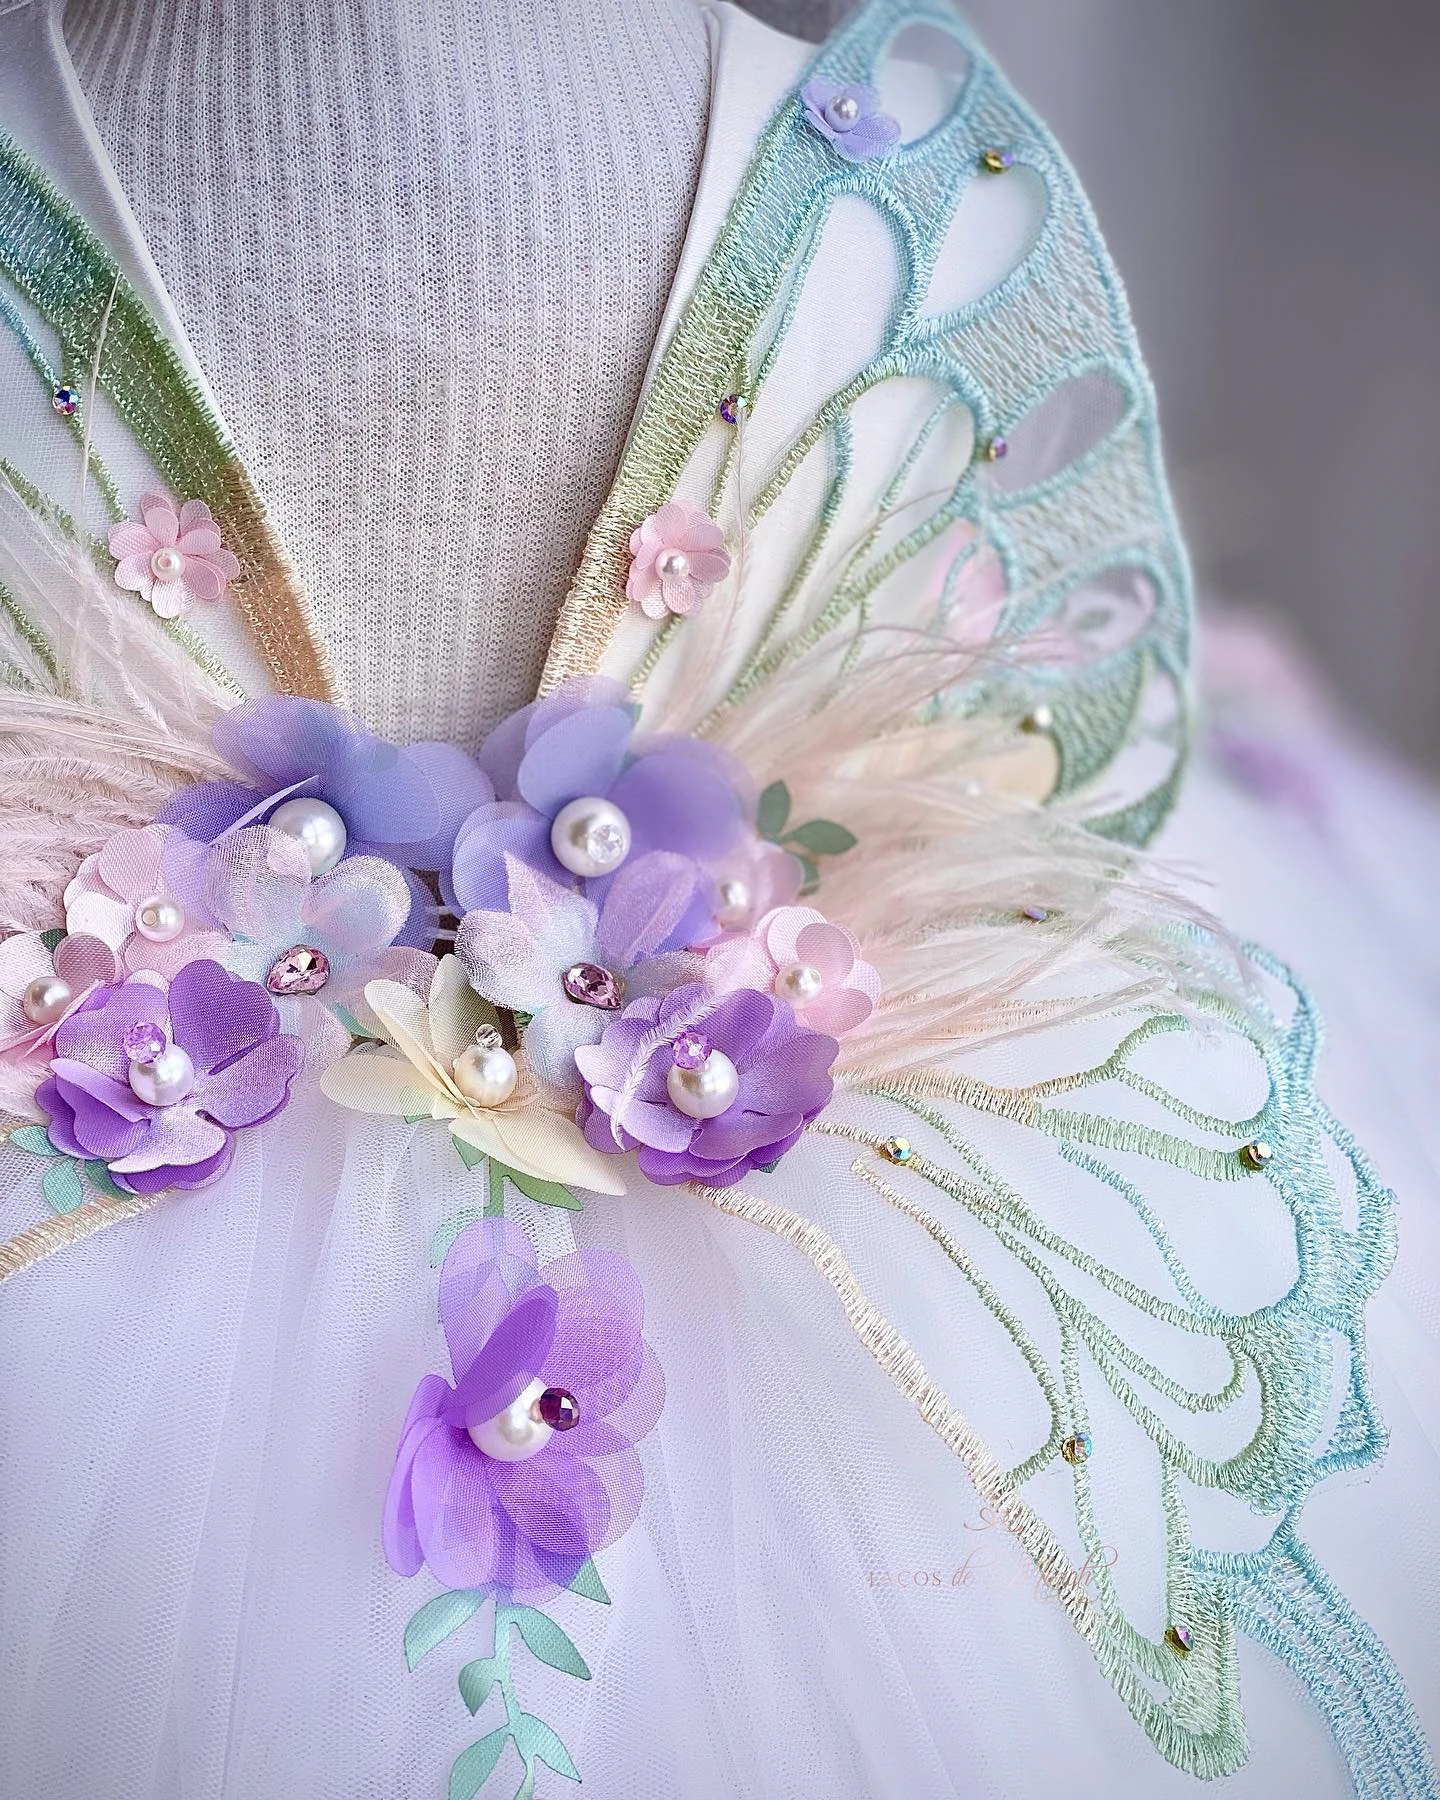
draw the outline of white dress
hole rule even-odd
[[[1024,1482],[1031,1547],[1005,1526],[999,1470],[1025,1462],[1050,1429],[1033,1371],[955,1263],[970,1258],[1052,1371],[1074,1352],[1021,1262],[975,1213],[945,1212],[954,1255],[916,1217],[906,1171],[851,1167],[898,1126],[893,1101],[857,1090],[836,1103],[837,1135],[814,1135],[754,1190],[800,1223],[791,1229],[638,1180],[622,1201],[520,1213],[544,1260],[578,1243],[620,1248],[638,1270],[667,1391],[638,1524],[599,1560],[609,1607],[566,1593],[553,1610],[590,1669],[588,1682],[530,1657],[517,1672],[525,1706],[553,1726],[599,1800],[807,1800],[1191,1793],[1204,1772],[1234,1796],[1434,1794],[1422,1732],[1435,1727],[1436,1147],[1418,1073],[1436,1048],[1417,898],[1432,889],[1416,856],[1363,867],[1369,817],[1390,808],[1389,842],[1434,830],[1433,811],[1340,758],[1332,839],[1234,790],[1203,760],[1159,850],[1221,870],[1221,914],[1313,978],[1336,1028],[1326,1096],[1401,1192],[1400,1268],[1370,1306],[1363,1355],[1391,1441],[1383,1461],[1347,1370],[1347,1308],[1380,1273],[1386,1204],[1324,1136],[1304,1087],[1298,1025],[1277,1062],[1304,1170],[1214,1181],[1133,1148],[991,1110],[968,1120],[964,1141],[1044,1224],[1095,1262],[1082,1270],[1051,1245],[1038,1262],[1176,1388],[1214,1391],[1227,1380],[1216,1335],[1179,1331],[1095,1273],[1154,1287],[1164,1271],[1138,1192],[1216,1317],[1245,1319],[1300,1288],[1328,1322],[1301,1331],[1309,1361],[1290,1421],[1330,1468],[1297,1517],[1314,1562],[1283,1549],[1267,1575],[1248,1575],[1286,1510],[1178,1474],[1113,1386],[1084,1375],[1098,1556],[1077,1523],[1075,1468],[1053,1455]],[[397,1578],[379,1553],[379,1515],[406,1407],[420,1375],[443,1366],[431,1243],[477,1191],[444,1135],[338,1111],[312,1092],[246,1139],[228,1176],[24,1268],[0,1290],[0,1793],[22,1800],[386,1800],[444,1794],[450,1765],[494,1718],[470,1719],[455,1687],[460,1664],[488,1650],[481,1617],[406,1670],[405,1626],[436,1584]],[[852,193],[835,203],[740,440],[739,486],[753,495],[821,401],[883,352],[912,239]],[[647,451],[646,405],[678,377],[662,353],[688,330],[767,121],[805,76],[809,49],[721,5],[710,14],[711,108],[691,222],[612,508]],[[78,87],[52,87],[23,9],[1,17],[0,124],[88,220],[184,355],[184,336],[84,121]],[[928,312],[963,310],[1010,280],[1039,242],[1043,194],[1031,164],[1068,192],[1042,132],[1027,124],[1012,169],[985,171],[936,265]],[[1034,489],[1132,426],[1137,459],[1122,504],[1159,522],[1150,551],[1161,585],[1168,514],[1150,462],[1143,387],[1123,426],[1083,370],[1066,406],[1010,446]],[[1267,1094],[1255,1052],[1220,1029],[1194,1047],[1157,1045],[1143,1072],[1185,1095],[1204,1154],[1234,1154],[1218,1121],[1254,1116]],[[1203,1633],[1183,1672],[1123,1656],[1105,1592],[1160,1659],[1177,1618],[1162,1496],[1188,1521],[1221,1641],[1238,1621],[1238,1693],[1249,1757],[1234,1754],[1236,1693]],[[830,549],[858,537],[934,402],[908,370],[856,401],[849,445],[855,477]],[[1103,1015],[967,1051],[962,1071],[997,1092],[1102,1064],[1118,1033]],[[826,494],[812,461],[750,535],[735,641],[761,618]],[[1128,326],[1096,301],[1099,250],[1074,199],[1049,285],[1054,331],[1113,332],[1123,363]],[[455,666],[440,654],[393,683],[373,722],[401,737],[429,734],[432,689],[455,736],[479,736]],[[1236,1456],[1267,1412],[1252,1373],[1225,1408],[1156,1410],[1200,1459]],[[1047,721],[1035,711],[967,775],[1037,799],[1058,779]],[[938,421],[911,469],[912,494],[969,466],[995,431],[982,392]],[[43,489],[63,479],[26,421],[34,375],[0,361],[0,453]],[[944,120],[952,89],[924,51],[880,85],[912,139],[911,109]],[[33,1160],[11,1149],[0,1163],[0,1228],[18,1234],[44,1211]],[[232,610],[205,637],[243,689],[263,692],[274,676]],[[1114,785],[1156,792],[1175,738],[1162,715]],[[608,635],[602,666],[626,678],[647,661],[647,627],[629,614]],[[584,569],[556,635],[551,668],[568,673],[588,617]],[[730,438],[718,427],[680,468],[685,492],[703,500]],[[140,492],[154,462],[115,428],[109,462],[123,493]],[[659,660],[645,696],[673,709],[686,683],[730,677]],[[1112,1080],[1091,1106],[1153,1124],[1153,1095]],[[367,614],[339,664],[388,658],[392,625]],[[987,70],[974,130],[1016,128],[1015,104]],[[1046,1532],[1062,1544],[1074,1581],[1046,1582],[1031,1551]],[[1033,353],[1035,391],[1060,348],[1009,337],[1010,374]],[[939,1156],[942,1133],[911,1112],[899,1121]],[[486,1793],[514,1792],[520,1765],[504,1762]],[[605,511],[584,567],[605,569]],[[940,1396],[897,1365],[908,1348]],[[1258,978],[1287,1021],[1285,983]],[[1298,1252],[1294,1207],[1315,1209]],[[543,1766],[536,1794],[569,1791]]]

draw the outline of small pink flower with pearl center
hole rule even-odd
[[[701,508],[687,501],[669,501],[646,519],[630,537],[632,563],[625,592],[652,619],[663,619],[667,614],[688,615],[698,607],[730,570],[731,562],[721,530]]]
[[[118,587],[141,594],[162,619],[186,616],[199,601],[218,601],[241,568],[236,556],[224,548],[207,504],[192,499],[179,504],[165,495],[148,494],[140,502],[141,521],[124,521],[111,528],[108,541],[111,554],[117,558],[115,577]]]
[[[849,929],[826,920],[816,909],[802,906],[775,908],[759,920],[752,936],[721,939],[706,955],[706,979],[720,993],[744,986],[770,990],[790,1004],[799,1022],[811,1031],[837,1038],[857,1028],[871,1015],[882,989],[878,972],[860,957],[858,943]]]

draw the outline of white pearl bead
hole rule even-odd
[[[152,555],[150,563],[152,574],[158,581],[167,582],[177,579],[183,574],[185,566],[185,555],[175,547],[163,547],[156,550]]]
[[[22,1001],[22,1008],[27,1019],[36,1025],[45,1026],[55,1023],[63,1017],[73,998],[70,985],[56,975],[37,977],[27,986]]]
[[[514,1093],[518,1079],[517,1065],[509,1051],[499,1046],[475,1044],[463,1051],[453,1064],[453,1079],[461,1094],[473,1104],[485,1108],[498,1107]]]
[[[172,1106],[185,1099],[194,1087],[195,1073],[193,1062],[184,1049],[172,1042],[150,1063],[131,1063],[128,1073],[130,1085],[136,1096],[146,1104],[157,1107]]]
[[[739,1095],[739,1076],[734,1064],[724,1052],[713,1049],[702,1065],[693,1069],[673,1065],[667,1074],[667,1093],[676,1109],[696,1120],[706,1120],[720,1116],[734,1104]]]
[[[775,992],[793,1007],[800,1008],[807,1006],[817,999],[823,990],[824,982],[820,971],[813,966],[802,962],[795,962],[782,967],[776,977]]]
[[[533,1410],[539,1397],[545,1390],[545,1383],[537,1378],[531,1381],[517,1398],[497,1416],[468,1428],[468,1435],[477,1448],[493,1459],[510,1462],[527,1460],[544,1448],[553,1434],[553,1428],[537,1416]]]
[[[850,129],[857,123],[859,115],[859,104],[853,95],[842,95],[835,98],[825,109],[825,117],[833,128],[842,132]]]
[[[584,877],[597,877],[610,873],[621,865],[629,854],[632,838],[630,823],[624,813],[605,798],[581,797],[562,807],[552,823],[551,845],[557,860],[571,873]]]
[[[272,828],[296,839],[305,851],[313,874],[318,876],[334,868],[343,856],[347,841],[347,830],[343,819],[336,809],[318,798],[298,796],[283,803],[270,816],[268,822]]]
[[[719,909],[717,916],[720,924],[728,928],[735,928],[748,922],[752,899],[749,885],[740,878],[730,878],[720,881],[718,888]]]
[[[690,576],[691,568],[689,557],[681,550],[674,548],[667,548],[659,553],[655,562],[655,571],[661,582],[686,580]]]
[[[162,895],[152,894],[144,897],[137,903],[134,915],[136,932],[149,941],[161,944],[172,941],[183,932],[186,923],[184,911],[178,903]]]

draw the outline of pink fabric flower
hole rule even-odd
[[[809,1030],[837,1038],[859,1027],[870,1015],[882,992],[878,971],[860,958],[858,942],[847,928],[827,921],[816,909],[802,906],[783,906],[761,918],[752,936],[725,938],[711,948],[706,957],[706,979],[714,991],[729,992],[741,987],[771,990],[790,1001],[798,1021]]]
[[[120,588],[141,594],[161,618],[185,617],[199,601],[219,601],[229,581],[240,575],[240,562],[223,545],[207,504],[192,499],[179,504],[163,494],[148,494],[140,500],[141,521],[124,521],[111,528],[108,541],[111,554],[118,559],[114,577]]]
[[[162,918],[158,929],[144,917],[154,902],[176,905],[164,867],[166,845],[173,828],[158,824],[119,832],[98,853],[85,859],[65,893],[67,931],[95,936],[113,950],[124,972],[149,970],[171,978],[187,963],[200,959],[222,961],[231,944],[228,934],[213,929],[213,918],[197,918],[180,906],[180,930],[170,933],[174,920]]]
[[[751,832],[724,860],[708,866],[717,886],[719,923],[729,931],[749,932],[764,915],[796,901],[806,876],[799,859],[788,850]]]
[[[21,1116],[38,1116],[33,1106],[33,1093],[48,1069],[54,1035],[63,1022],[97,986],[115,981],[118,962],[109,947],[92,936],[77,935],[64,937],[52,953],[38,932],[17,933],[0,941],[0,1109]],[[57,976],[70,990],[70,999],[53,1020],[36,1023],[24,1010],[25,995],[33,983]]]
[[[632,564],[625,593],[652,619],[662,619],[668,614],[687,615],[693,612],[728,573],[732,563],[721,530],[700,507],[685,501],[670,501],[651,514],[631,535]]]

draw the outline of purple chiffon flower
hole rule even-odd
[[[120,984],[97,988],[58,1028],[49,1076],[36,1093],[37,1104],[49,1115],[49,1139],[61,1154],[105,1161],[116,1184],[139,1194],[202,1186],[222,1175],[232,1159],[234,1131],[262,1123],[283,1109],[305,1053],[298,1039],[281,1034],[275,1005],[264,988],[231,975],[216,963],[202,959],[181,969],[167,987],[159,977],[138,975]],[[155,1044],[166,1042],[186,1052],[193,1067],[193,1082],[171,1105],[149,1104],[131,1088],[126,1036],[148,1027]]]
[[[881,110],[876,90],[865,84],[840,82],[828,76],[815,76],[805,83],[800,96],[806,120],[814,130],[829,141],[838,155],[851,162],[869,161],[888,153],[900,135],[899,121]]]
[[[589,1557],[620,1538],[637,1516],[644,1494],[644,1472],[634,1447],[655,1425],[665,1396],[660,1370],[643,1336],[643,1296],[633,1268],[615,1253],[591,1249],[564,1256],[538,1270],[530,1242],[514,1222],[486,1219],[460,1233],[446,1257],[440,1279],[440,1311],[455,1383],[427,1374],[411,1401],[385,1503],[382,1537],[387,1560],[400,1575],[413,1576],[424,1564],[450,1589],[481,1589],[538,1602],[565,1590]],[[488,1453],[474,1440],[511,1408],[536,1417],[524,1395],[537,1387],[565,1392],[579,1412],[570,1428],[534,1433],[522,1456],[506,1461]]]
[[[443,869],[448,863],[459,826],[476,807],[492,799],[494,790],[473,759],[455,745],[426,742],[402,748],[380,739],[342,710],[317,700],[275,695],[249,702],[219,716],[212,731],[216,749],[245,779],[201,783],[177,795],[160,814],[160,821],[175,825],[189,838],[209,843],[247,816],[267,813],[266,802],[296,795],[324,800],[341,815],[347,832],[346,855],[376,854],[407,871]],[[424,884],[411,874],[412,915],[399,941],[413,945],[429,942],[431,901]]]
[[[532,1074],[574,1103],[582,1091],[574,1053],[582,1044],[597,1043],[625,994],[660,993],[697,976],[699,959],[682,953],[656,954],[691,903],[698,872],[686,858],[656,852],[628,862],[615,877],[601,907],[573,889],[560,887],[515,858],[508,861],[508,905],[505,911],[477,910],[463,916],[455,950],[474,990],[494,1005],[530,1017],[523,1034],[524,1061]]]
[[[456,841],[452,876],[454,901],[460,911],[500,911],[508,905],[507,858],[516,858],[560,885],[575,886],[575,879],[553,855],[550,839],[552,821],[565,805],[582,797],[607,800],[623,812],[632,832],[628,864],[660,850],[687,858],[698,867],[692,902],[660,948],[679,948],[714,936],[714,883],[698,866],[725,856],[741,827],[741,808],[731,767],[715,747],[689,738],[661,738],[635,744],[633,714],[618,683],[597,681],[575,684],[512,715],[491,734],[479,752],[479,764],[495,785],[496,801],[478,808],[463,824]],[[601,905],[616,873],[582,881],[583,892]]]
[[[677,988],[666,999],[639,998],[607,1026],[599,1043],[576,1051],[576,1061],[587,1086],[579,1120],[592,1147],[613,1153],[637,1148],[640,1171],[658,1185],[674,1185],[692,1180],[715,1186],[728,1186],[755,1168],[767,1169],[796,1143],[804,1128],[829,1102],[834,1086],[828,1074],[839,1048],[835,1040],[802,1028],[787,1005],[770,993],[744,988],[720,1000],[700,983]],[[674,1059],[671,1046],[681,1033],[698,1029],[712,1048],[728,1055],[740,1078],[734,1104],[715,1117],[698,1121],[677,1109],[668,1096],[667,1081]]]

